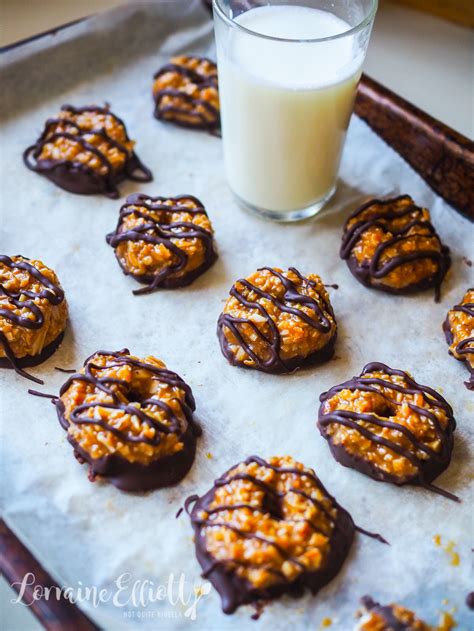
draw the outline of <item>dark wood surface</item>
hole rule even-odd
[[[98,627],[75,605],[62,596],[57,600],[55,590],[60,588],[29,551],[8,527],[3,520],[0,520],[0,572],[10,584],[21,582],[24,576],[30,573],[34,575],[34,581],[25,589],[25,599],[29,604],[33,599],[33,591],[37,585],[44,589],[53,589],[48,599],[41,599],[33,602],[29,608],[48,631],[97,631]],[[21,585],[13,585],[14,590],[18,593]]]
[[[381,138],[403,157],[434,191],[461,213],[474,221],[474,143],[367,76],[363,74],[359,87],[356,100],[355,111]]]

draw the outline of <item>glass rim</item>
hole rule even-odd
[[[311,43],[326,42],[335,40],[354,35],[369,25],[374,18],[378,7],[378,0],[370,0],[371,4],[366,16],[356,25],[345,31],[331,36],[321,37],[317,38],[301,39],[285,38],[268,35],[254,31],[240,24],[233,19],[227,16],[220,5],[221,0],[212,0],[213,7],[216,14],[226,23],[230,26],[245,33],[245,34],[267,40],[288,43]]]

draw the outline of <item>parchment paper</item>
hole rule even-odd
[[[413,171],[357,118],[352,118],[337,193],[327,213],[304,225],[275,225],[250,216],[236,206],[225,183],[220,138],[159,123],[152,117],[151,76],[173,53],[213,54],[211,21],[197,0],[128,6],[3,55],[2,200],[1,252],[40,258],[56,270],[66,292],[71,316],[64,343],[52,358],[31,372],[45,379],[44,391],[56,393],[65,377],[53,367],[78,368],[94,350],[128,348],[136,355],[156,354],[192,386],[204,431],[191,472],[179,486],[142,495],[128,495],[105,483],[89,483],[85,467],[78,464],[49,402],[26,394],[31,384],[11,371],[1,371],[3,513],[8,523],[58,581],[68,587],[93,586],[116,593],[115,581],[122,573],[130,573],[129,589],[134,581],[152,581],[156,587],[184,573],[188,598],[194,584],[201,584],[188,516],[174,517],[188,494],[205,492],[214,480],[230,466],[255,453],[264,456],[287,453],[315,469],[323,482],[362,527],[382,533],[390,547],[358,535],[341,574],[316,597],[283,598],[267,607],[257,624],[250,620],[251,608],[242,608],[232,616],[223,616],[216,591],[203,595],[196,607],[196,621],[183,615],[192,603],[172,605],[168,598],[145,606],[79,603],[98,624],[107,629],[145,627],[161,629],[318,629],[324,617],[332,619],[332,629],[351,630],[359,598],[367,592],[382,602],[404,602],[433,624],[441,611],[455,607],[459,629],[468,629],[472,616],[463,601],[470,590],[471,542],[469,449],[472,442],[473,398],[463,385],[467,370],[450,356],[440,327],[448,309],[461,298],[473,277],[462,257],[472,257],[473,226],[435,195]],[[452,465],[437,483],[462,497],[462,505],[420,489],[378,483],[335,462],[315,427],[319,393],[359,372],[366,362],[375,360],[410,371],[419,382],[439,388],[453,405],[458,423]],[[304,273],[315,272],[341,288],[330,292],[339,327],[336,358],[323,366],[288,376],[270,376],[229,366],[221,355],[215,333],[217,319],[233,281],[264,265],[297,267]],[[452,248],[453,266],[443,286],[441,304],[435,304],[431,291],[404,299],[362,288],[338,256],[343,219],[364,197],[389,193],[410,193],[418,203],[428,207],[442,239]],[[131,292],[137,285],[123,275],[104,236],[114,228],[124,196],[137,189],[155,195],[194,194],[204,202],[215,228],[220,257],[216,265],[189,288],[134,297]],[[125,120],[139,156],[154,171],[155,181],[146,185],[123,184],[121,200],[71,195],[23,167],[21,151],[35,140],[46,121],[65,101],[79,105],[106,102]],[[449,555],[432,541],[440,533],[443,546],[453,540],[461,564],[451,565]]]

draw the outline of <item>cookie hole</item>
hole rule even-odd
[[[144,398],[143,394],[135,390],[130,390],[127,394],[127,396],[129,403],[141,403],[145,399]]]
[[[269,494],[265,494],[262,503],[262,507],[265,512],[269,513],[271,517],[278,520],[282,520],[284,518],[281,503],[279,499],[273,495]]]
[[[389,406],[385,406],[375,412],[380,417],[388,419],[394,416],[394,410]]]

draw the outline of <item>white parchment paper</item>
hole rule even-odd
[[[197,0],[134,4],[4,54],[3,64],[2,125],[2,194],[1,251],[41,259],[57,271],[70,304],[70,321],[63,345],[51,359],[31,372],[45,379],[44,391],[56,393],[65,377],[53,367],[78,368],[94,350],[128,348],[136,355],[156,354],[192,386],[204,432],[192,471],[179,486],[142,495],[128,495],[105,483],[87,481],[86,468],[77,463],[49,402],[26,394],[31,384],[11,371],[1,371],[3,513],[8,523],[62,586],[106,589],[110,599],[96,606],[91,600],[78,604],[105,629],[145,627],[160,629],[317,629],[327,616],[336,630],[352,629],[359,598],[367,592],[382,602],[404,602],[433,624],[441,611],[455,607],[459,629],[468,629],[473,617],[464,603],[470,584],[472,519],[470,511],[469,464],[474,406],[472,395],[462,386],[467,370],[448,355],[441,324],[449,307],[459,301],[473,276],[462,257],[472,257],[473,226],[448,206],[393,152],[356,117],[351,122],[337,194],[327,213],[304,225],[276,225],[251,217],[236,206],[226,185],[220,138],[159,123],[152,116],[151,75],[175,53],[213,54],[211,21]],[[254,453],[264,456],[288,453],[312,468],[360,526],[382,533],[390,547],[358,535],[341,574],[316,597],[284,598],[268,606],[258,622],[251,621],[249,607],[224,617],[216,591],[201,596],[192,616],[193,586],[201,584],[188,516],[174,517],[188,494],[205,492],[225,469]],[[462,497],[461,505],[420,489],[378,483],[335,462],[315,427],[319,393],[357,373],[370,360],[409,370],[419,382],[439,388],[454,408],[458,423],[452,465],[437,483]],[[330,292],[339,327],[336,358],[324,366],[289,376],[271,376],[230,367],[221,355],[215,333],[216,322],[232,282],[264,265],[298,267],[303,273],[318,272],[327,283],[339,283],[340,290]],[[366,197],[390,193],[408,193],[419,203],[431,209],[434,225],[452,250],[453,266],[443,286],[441,304],[435,304],[431,291],[412,297],[395,297],[365,289],[352,276],[338,254],[342,224],[349,211]],[[138,285],[123,275],[104,236],[114,228],[124,196],[139,189],[152,195],[194,194],[203,201],[213,222],[220,256],[216,265],[189,288],[136,297],[130,292]],[[121,186],[122,200],[71,195],[23,167],[21,151],[36,139],[44,123],[65,101],[80,105],[107,101],[125,121],[140,158],[153,170],[155,182],[139,186],[131,182]],[[145,589],[145,604],[131,600],[134,582],[142,589],[166,584],[185,576],[183,599],[177,586],[154,603]],[[460,556],[459,566],[453,566],[443,546],[451,541]],[[129,580],[120,592],[115,583],[123,573]],[[433,544],[435,534],[440,534],[443,547]]]

